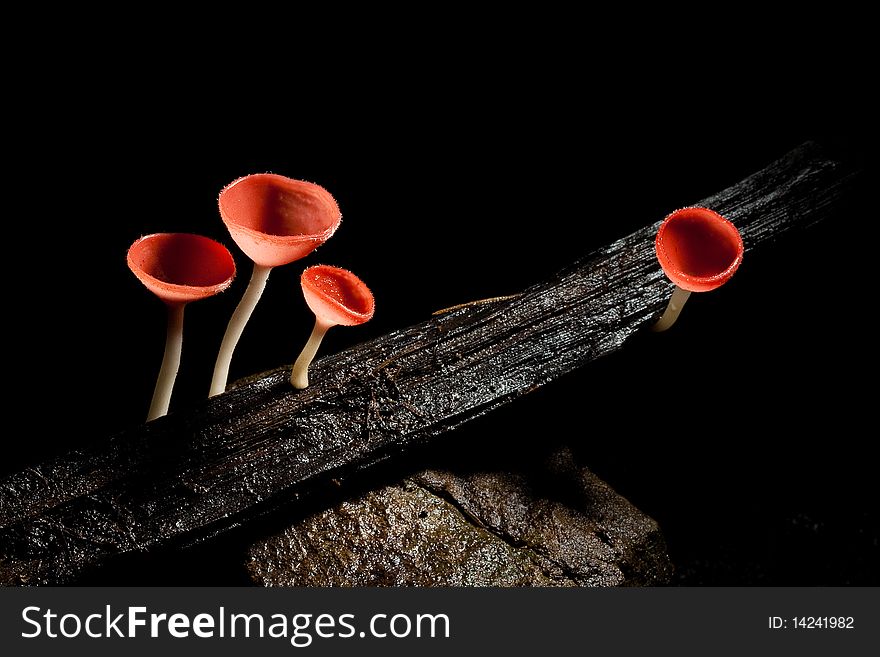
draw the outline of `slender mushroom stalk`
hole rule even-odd
[[[168,411],[171,396],[181,360],[183,332],[184,303],[169,303],[167,307],[167,323],[165,348],[161,365],[147,417],[147,422],[166,415]]]
[[[209,396],[214,396],[225,391],[231,360],[236,346],[246,325],[264,290],[271,268],[262,266],[255,263],[253,269],[251,278],[242,298],[232,314],[221,344],[215,364]]]
[[[711,291],[726,283],[733,275],[741,263],[744,251],[742,239],[735,226],[716,212],[705,207],[689,207],[674,211],[665,218],[658,231],[655,244],[658,260],[666,275],[676,286],[666,310],[651,329],[656,332],[665,331],[674,324],[691,293]]]
[[[209,394],[213,396],[225,392],[232,356],[241,335],[265,287],[269,275],[273,267],[291,263],[306,256],[331,237],[341,222],[341,213],[336,202],[327,190],[317,185],[274,174],[254,174],[236,180],[221,191],[219,198],[219,208],[221,216],[234,241],[254,263],[253,273],[245,294],[233,314],[223,339],[216,361]]]
[[[362,324],[370,320],[374,314],[375,306],[373,295],[367,286],[354,274],[344,269],[323,265],[318,265],[306,269],[301,276],[301,284],[306,303],[316,316],[315,326],[306,345],[293,366],[290,381],[295,388],[303,389],[309,386],[308,370],[324,336],[329,328],[336,325],[352,326]]]
[[[181,358],[184,310],[187,303],[214,295],[228,288],[235,275],[235,263],[229,251],[222,245],[206,237],[184,233],[159,233],[145,236],[135,241],[127,252],[127,264],[136,277],[167,306],[168,318],[165,350],[147,419],[149,421],[167,414]]]

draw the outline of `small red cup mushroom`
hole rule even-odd
[[[249,175],[236,180],[221,191],[218,202],[221,217],[235,242],[254,263],[253,273],[248,286],[228,325],[216,361],[209,395],[213,396],[225,392],[232,356],[242,333],[264,289],[271,269],[303,258],[331,237],[340,224],[341,214],[338,205],[330,193],[320,185],[267,173]]]
[[[744,249],[740,233],[732,223],[713,210],[703,207],[689,207],[674,211],[665,218],[658,231],[655,243],[657,257],[665,274],[676,286],[667,308],[661,317],[652,327],[652,331],[664,331],[673,325],[691,292],[704,292],[714,290],[728,281],[733,275],[742,261]]]
[[[135,241],[127,252],[127,264],[138,279],[167,306],[168,318],[165,350],[147,419],[148,421],[167,414],[173,388],[180,362],[182,343],[184,309],[187,303],[215,295],[229,287],[235,275],[235,264],[231,254],[224,246],[206,237],[185,233],[159,233],[145,236]]]
[[[350,326],[362,324],[370,320],[373,316],[375,307],[374,298],[368,287],[356,276],[348,270],[324,265],[318,265],[307,268],[301,275],[301,284],[306,303],[316,316],[314,328],[307,343],[292,368],[291,384],[298,389],[303,389],[309,386],[308,370],[324,336],[329,328],[338,325]]]

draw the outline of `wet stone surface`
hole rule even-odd
[[[268,586],[603,586],[664,584],[671,577],[672,568],[661,532],[656,524],[566,452],[555,453],[539,469],[528,472],[458,472],[426,470],[395,484],[383,486],[311,515],[273,536],[256,542],[249,550],[247,568],[255,583]]]

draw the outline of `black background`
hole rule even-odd
[[[250,275],[250,266],[225,233],[215,202],[221,187],[245,173],[271,171],[320,183],[335,195],[344,214],[341,228],[327,244],[305,260],[276,270],[232,361],[231,380],[293,361],[312,327],[297,282],[302,267],[320,262],[348,267],[369,284],[378,302],[375,318],[365,326],[331,331],[321,349],[325,354],[426,318],[432,311],[461,302],[517,292],[598,247],[734,183],[808,139],[818,139],[864,160],[863,135],[818,124],[803,130],[778,123],[745,129],[734,121],[654,123],[586,119],[591,107],[569,95],[547,96],[536,109],[515,94],[487,103],[490,94],[450,99],[425,95],[367,112],[372,98],[357,98],[325,120],[300,119],[295,104],[332,105],[332,99],[303,96],[246,117],[132,95],[103,94],[84,111],[40,114],[20,124],[20,170],[7,189],[10,258],[7,271],[8,380],[15,390],[6,418],[23,414],[22,427],[7,429],[2,470],[7,472],[140,422],[145,416],[163,349],[164,309],[127,270],[124,254],[133,239],[150,232],[190,230],[218,239],[232,249],[240,272],[230,292],[187,308],[183,358],[171,412],[206,395],[219,339]],[[873,461],[875,328],[862,309],[873,301],[874,220],[863,197],[856,196],[836,219],[748,256],[733,281],[717,292],[692,298],[678,324],[665,335],[640,335],[622,350],[464,428],[438,447],[402,466],[417,467],[420,459],[503,463],[533,453],[535,442],[569,444],[603,478],[662,525],[681,584],[877,584],[880,532]],[[158,557],[114,572],[114,583],[233,583],[243,581],[239,547],[227,544]]]

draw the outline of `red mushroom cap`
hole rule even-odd
[[[306,302],[319,321],[327,325],[340,325],[351,326],[364,323],[373,317],[375,306],[373,295],[367,286],[356,276],[348,270],[324,265],[318,265],[307,268],[301,275],[301,284]]]
[[[212,296],[228,288],[235,275],[235,263],[228,249],[216,241],[199,235],[184,233],[158,233],[142,237],[133,243],[127,252],[127,263],[130,269],[147,288],[166,303],[184,303]]]
[[[267,173],[248,175],[233,182],[221,191],[218,202],[221,216],[233,239],[246,255],[259,265],[271,267],[287,264],[306,256],[332,236],[342,220],[338,204],[328,191],[316,184]]]
[[[694,292],[702,292],[714,290],[728,281],[741,263],[744,250],[740,234],[733,224],[711,209],[700,207],[689,207],[674,211],[665,218],[658,231],[655,244],[658,260],[667,277],[680,288]]]

